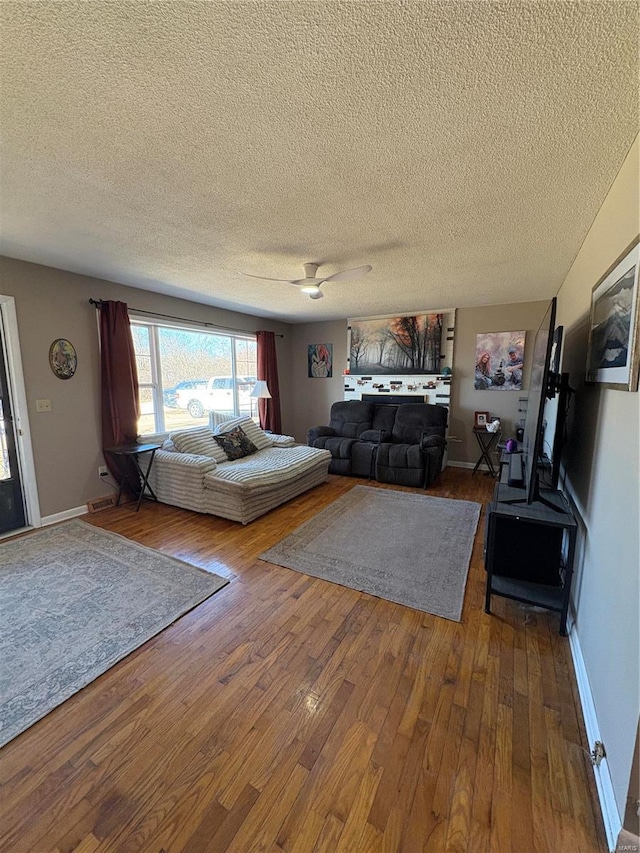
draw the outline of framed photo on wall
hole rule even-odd
[[[481,411],[476,411],[474,417],[474,428],[486,428],[489,421],[489,412]]]
[[[633,242],[614,263],[594,287],[592,293],[586,375],[587,384],[600,384],[607,388],[628,391],[637,391],[640,361],[639,320],[640,315],[638,285],[640,246],[637,236]]]
[[[482,333],[477,335],[476,344],[474,379],[474,390],[511,391],[521,391],[523,378],[526,330]]]

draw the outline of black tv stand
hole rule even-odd
[[[503,502],[510,504],[527,504],[528,502],[525,486],[523,467],[523,458],[520,451],[506,452],[501,456],[500,462],[501,466],[500,479],[500,484],[505,484],[512,489],[508,497],[501,498]],[[536,480],[535,485],[534,502],[543,504],[553,511],[562,511],[559,507],[557,501],[551,500],[548,495],[556,490],[540,488],[540,476],[536,470],[535,476]],[[544,467],[544,458],[539,462],[539,467]]]
[[[540,499],[529,505],[522,490],[498,482],[487,512],[485,539],[485,566],[487,573],[485,612],[490,613],[491,595],[497,595],[552,610],[560,613],[560,634],[565,636],[578,526],[566,497],[556,489],[540,489]]]
[[[524,478],[523,459],[522,451],[513,451],[508,453],[505,460],[501,459],[501,464],[507,464],[507,477],[506,481],[509,486],[519,488],[524,488],[525,482]]]

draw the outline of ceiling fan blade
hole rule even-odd
[[[372,265],[365,265],[357,268],[342,271],[329,276],[324,280],[328,282],[335,281],[351,281],[356,280],[362,277],[372,270]]]
[[[270,281],[280,283],[287,283],[298,286],[305,285],[314,285],[318,286],[323,283],[326,279],[322,278],[302,278],[294,280],[280,279],[272,278],[245,273],[241,273],[243,275],[261,280]]]
[[[303,278],[294,281],[290,281],[290,283],[299,286],[320,286],[327,279],[321,278]]]
[[[296,284],[299,282],[296,280],[291,280],[272,278],[250,274],[242,272],[241,274],[246,276],[262,280],[271,281],[281,283],[285,283]]]

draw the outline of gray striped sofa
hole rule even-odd
[[[150,483],[159,501],[194,511],[219,516],[246,524],[281,504],[326,480],[331,456],[329,451],[294,444],[294,439],[288,436],[266,435],[256,427],[257,432],[240,421],[246,433],[260,450],[238,460],[230,461],[216,449],[210,450],[208,429],[191,430],[181,442],[175,440],[183,434],[172,434],[156,454],[150,477]],[[236,422],[218,426],[219,431],[230,429]],[[195,452],[180,452],[185,449],[204,450],[211,455]],[[198,444],[197,437],[203,438],[204,445]]]

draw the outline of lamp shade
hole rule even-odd
[[[262,398],[272,398],[268,388],[266,381],[262,380],[257,380],[255,385],[250,395],[251,397]]]

